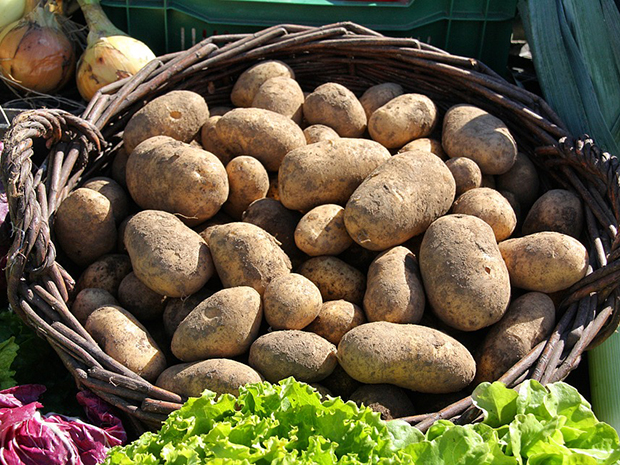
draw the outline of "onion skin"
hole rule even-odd
[[[24,13],[26,8],[26,4],[25,0],[0,0],[0,12],[2,12],[2,15],[0,15],[0,31],[6,26],[18,20],[22,17]]]

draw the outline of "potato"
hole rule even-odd
[[[270,174],[269,172],[269,179],[270,183],[268,191],[266,197],[272,199],[277,200],[279,203],[280,199],[279,194],[278,177],[278,173],[271,172]]]
[[[203,223],[192,228],[196,232],[203,238],[208,245],[210,234],[216,226],[236,221],[222,210],[220,211]]]
[[[118,289],[125,276],[131,272],[132,268],[131,262],[129,256],[122,254],[110,254],[102,257],[95,262],[88,266],[80,276],[76,285],[76,292],[80,292],[82,289],[91,288],[97,288],[106,290],[115,298],[118,294]]]
[[[432,153],[440,158],[445,161],[449,159],[448,155],[443,151],[442,143],[438,140],[433,138],[418,138],[420,139],[415,139],[403,146],[398,152],[399,153],[415,150],[422,150],[427,151]]]
[[[455,201],[452,209],[452,213],[457,214],[470,215],[478,217],[490,225],[498,242],[506,239],[512,235],[517,223],[517,217],[509,201],[502,195],[494,189],[486,188],[478,188],[469,190],[463,194]]]
[[[291,273],[276,277],[267,285],[263,297],[264,313],[265,319],[272,329],[276,330],[283,329],[302,329],[312,322],[319,315],[323,301],[320,291],[315,284],[301,274]]]
[[[485,337],[480,350],[480,354],[477,358],[477,371],[475,379],[475,385],[485,381],[491,382],[495,381],[526,355],[539,343],[549,336],[555,325],[555,307],[550,297],[545,294],[537,292],[531,292],[523,295],[513,301],[503,318],[491,328]]]
[[[204,98],[195,92],[184,90],[173,90],[152,100],[134,114],[126,124],[123,134],[123,140],[125,149],[130,155],[138,144],[154,136],[168,136],[182,142],[189,143],[195,136],[209,117],[209,110]]]
[[[228,151],[235,156],[248,155],[258,159],[268,171],[277,171],[284,157],[289,151],[307,145],[302,129],[288,117],[269,110],[256,108],[238,108],[229,112],[220,118],[216,125],[216,133]]]
[[[262,377],[258,372],[245,364],[232,360],[223,358],[178,364],[169,367],[160,374],[155,384],[157,386],[185,397],[200,397],[204,390],[208,389],[219,395],[231,394],[237,397],[239,393],[239,388],[247,384],[262,382]]]
[[[311,280],[319,289],[324,301],[334,300],[338,300],[342,299],[357,305],[362,305],[366,284],[366,279],[363,273],[336,257],[330,256],[320,256],[311,258],[300,265],[296,272]]]
[[[500,243],[499,248],[510,275],[510,280],[513,286],[526,290],[551,293],[567,289],[585,276],[588,266],[588,254],[586,248],[578,241],[572,237],[558,232],[540,232],[519,238],[509,239]]]
[[[270,110],[290,118],[297,124],[301,124],[303,117],[303,105],[305,97],[303,92],[297,81],[287,76],[277,76],[269,79],[262,84],[255,95],[251,106],[255,108],[260,108]]]
[[[214,293],[211,289],[205,287],[195,293],[185,298],[170,298],[166,300],[166,305],[162,317],[164,329],[167,336],[171,338],[181,322],[195,307]]]
[[[369,321],[386,321],[396,323],[419,323],[424,311],[426,300],[420,276],[418,263],[414,254],[404,246],[397,246],[382,253],[371,263],[367,276],[367,285],[363,302],[364,310]]]
[[[228,199],[224,204],[222,208],[231,217],[236,220],[240,220],[243,213],[252,202],[258,199],[265,197],[269,188],[269,177],[267,172],[261,163],[255,158],[248,156],[240,156],[231,160],[226,167],[226,171],[228,175],[229,191]]]
[[[330,390],[335,395],[341,396],[344,399],[348,399],[351,394],[363,384],[354,379],[338,364],[337,365],[328,377],[321,381],[321,384]]]
[[[355,94],[341,84],[329,82],[319,86],[306,97],[303,108],[304,115],[309,124],[323,124],[332,128],[342,137],[351,138],[361,137],[366,130],[367,120],[364,109]]]
[[[131,272],[121,281],[118,291],[118,298],[121,307],[127,310],[141,322],[157,319],[161,317],[164,311],[166,303],[166,297],[153,291],[138,279],[135,273]]]
[[[290,376],[301,382],[317,382],[326,378],[334,369],[337,363],[336,354],[336,346],[325,339],[313,333],[296,330],[273,331],[257,338],[250,348],[249,357],[249,365],[262,374],[267,381],[274,383]]]
[[[366,317],[362,309],[358,306],[350,302],[343,300],[335,300],[333,301],[324,302],[316,319],[305,328],[306,331],[310,331],[326,339],[333,344],[337,345],[345,334],[353,328],[366,322]]]
[[[134,272],[139,279],[156,293],[170,297],[182,297],[190,295],[199,290],[213,276],[214,268],[209,248],[202,238],[173,215],[162,211],[145,210],[136,214],[127,224],[125,232],[125,243],[130,257]]]
[[[359,405],[365,406],[376,412],[380,413],[381,419],[386,421],[413,415],[415,413],[415,409],[410,399],[405,390],[396,386],[388,384],[376,384],[372,385],[364,385],[360,387],[352,393],[349,399]]]
[[[222,116],[221,115],[215,116],[212,115],[202,126],[200,134],[200,140],[203,148],[214,155],[221,161],[224,166],[226,166],[234,156],[226,147],[217,134],[216,127],[217,123]]]
[[[294,236],[297,247],[304,252],[311,256],[330,255],[337,255],[343,252],[351,245],[353,241],[347,232],[344,223],[344,208],[338,205],[332,204],[324,204],[314,208],[304,215],[299,222],[296,227]]]
[[[110,202],[112,207],[112,211],[116,224],[120,223],[128,214],[129,210],[129,203],[128,196],[124,189],[117,182],[110,178],[104,177],[95,177],[87,181],[82,187],[94,190],[104,195]]]
[[[111,177],[120,185],[124,188],[126,188],[126,178],[125,173],[126,165],[129,154],[123,146],[117,151],[112,163],[111,172]]]
[[[337,132],[331,128],[325,125],[321,124],[315,124],[307,127],[303,130],[306,140],[307,144],[310,144],[326,140],[334,140],[340,138]]]
[[[475,374],[475,361],[467,349],[455,339],[443,333],[428,327],[410,324],[399,324],[387,322],[371,322],[359,326],[346,333],[338,346],[338,360],[347,373],[355,379],[363,383],[372,384],[386,383],[424,393],[445,393],[458,391],[470,384]]]
[[[405,93],[402,86],[396,83],[387,82],[385,83],[375,85],[368,88],[359,99],[361,104],[364,109],[367,118],[369,120],[374,111],[386,104],[393,99]]]
[[[511,192],[515,195],[520,204],[525,210],[529,209],[538,197],[540,183],[537,170],[535,166],[525,153],[518,152],[514,165],[504,174],[497,176],[496,186],[498,190],[503,190]]]
[[[454,199],[456,185],[453,177],[446,165],[437,157],[429,152],[419,151],[411,151],[395,155],[374,171],[360,185],[351,196],[346,205],[344,216],[345,226],[352,239],[360,245],[371,250],[380,251],[403,243],[414,236],[423,233],[432,221],[446,213],[450,208]]]
[[[523,236],[544,231],[553,231],[565,234],[578,239],[583,229],[584,219],[583,205],[580,198],[572,192],[564,189],[553,189],[545,193],[533,204],[524,221],[522,227]]]
[[[110,201],[102,194],[92,189],[78,188],[68,195],[61,203],[56,213],[54,224],[54,230],[58,244],[71,261],[80,266],[85,266],[89,265],[105,254],[112,252],[116,245],[116,226]]]
[[[282,76],[294,79],[295,75],[293,70],[286,64],[277,60],[267,60],[258,63],[247,69],[239,76],[235,83],[230,96],[233,104],[238,107],[251,107],[254,98],[263,83],[274,77]]]
[[[210,358],[233,357],[243,354],[257,337],[263,314],[262,310],[261,297],[255,289],[245,286],[220,290],[196,306],[178,326],[172,338],[171,348],[174,355],[182,361],[195,361]]]
[[[299,148],[288,153],[282,162],[278,176],[280,200],[286,208],[306,212],[317,206],[328,203],[344,205],[355,190],[372,171],[391,157],[388,150],[376,142],[363,139],[340,138],[340,139],[320,142]]]
[[[128,222],[134,215],[129,215],[122,220],[117,229],[117,244],[116,248],[119,253],[123,254],[127,254],[127,250],[125,246],[124,239],[124,233],[126,226]]]
[[[96,309],[103,306],[113,305],[118,305],[118,301],[107,290],[98,288],[84,288],[76,296],[71,306],[71,311],[78,321],[84,325],[88,317]]]
[[[454,178],[456,183],[456,196],[457,198],[464,193],[469,190],[481,187],[482,178],[482,174],[477,164],[471,159],[464,157],[457,157],[445,161],[446,166],[448,167]]]
[[[127,185],[131,196],[142,209],[162,210],[179,215],[187,225],[197,225],[216,214],[227,199],[229,192],[229,185],[226,171],[219,159],[212,154],[203,150],[175,140],[166,136],[158,136],[141,143],[132,153],[127,164]]]
[[[215,227],[211,234],[209,243],[215,267],[224,287],[249,286],[257,290],[262,297],[266,287],[272,279],[290,272],[292,267],[289,257],[282,251],[274,237],[261,228],[249,223],[235,222]]]
[[[388,148],[398,148],[417,138],[429,136],[437,123],[437,108],[431,99],[421,94],[408,93],[396,97],[373,112],[368,121],[368,130],[371,138]]]
[[[446,113],[444,117],[442,137],[442,143],[445,151],[451,158],[460,157],[470,158],[476,162],[483,174],[498,175],[505,173],[514,165],[517,154],[517,148],[516,143],[507,127],[500,119],[477,107],[470,105],[462,104],[451,107]]]
[[[166,360],[164,355],[143,325],[127,311],[117,306],[104,306],[93,311],[86,321],[85,328],[105,353],[149,382],[154,382],[162,371],[166,368]]]
[[[464,331],[474,331],[491,325],[500,320],[507,310],[511,294],[510,279],[492,229],[485,221],[473,216],[452,214],[438,219],[429,227],[424,236],[419,253],[419,266],[427,298],[438,318],[450,327]]]

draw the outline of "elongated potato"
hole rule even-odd
[[[325,204],[314,208],[301,218],[295,229],[295,242],[299,249],[311,256],[330,255],[337,255],[345,251],[353,242],[346,230],[344,223],[344,208],[338,205],[332,204]]]
[[[278,175],[280,200],[286,208],[306,212],[317,206],[328,203],[344,205],[355,190],[372,171],[391,157],[390,152],[378,142],[361,139],[340,138],[336,140],[318,142],[289,152],[284,159]]]
[[[431,153],[422,151],[411,151],[395,155],[370,174],[360,185],[351,196],[345,207],[344,219],[346,228],[352,239],[360,245],[371,250],[380,251],[403,243],[412,237],[424,232],[431,222],[448,211],[453,202],[456,188],[454,179],[450,171],[440,159]]]
[[[291,118],[297,125],[301,124],[303,117],[303,105],[305,98],[303,91],[296,80],[286,76],[277,76],[269,79],[262,84],[255,95],[251,106],[255,108],[260,108],[267,109]]]
[[[510,278],[491,227],[481,219],[467,215],[447,215],[435,221],[426,231],[420,248],[419,259],[420,270],[427,298],[438,318],[450,327],[465,331],[474,331],[491,325],[500,320],[507,310],[511,295]]]
[[[265,197],[269,188],[269,179],[268,174],[263,166],[257,159],[247,156],[240,156],[231,160],[226,167],[230,189],[228,198],[222,208],[231,217],[236,220],[240,220],[243,213],[252,202],[258,199]]]
[[[360,306],[362,305],[364,293],[366,286],[366,278],[359,270],[349,265],[339,258],[332,256],[322,256],[311,258],[300,265],[296,272],[311,280],[319,289],[324,301],[334,300],[338,300],[342,299]]]
[[[231,100],[234,105],[238,107],[250,107],[256,94],[263,83],[272,77],[283,76],[291,78],[295,77],[294,71],[286,64],[277,60],[267,60],[258,63],[249,68],[242,73],[236,81],[231,92]]]
[[[337,345],[345,334],[350,330],[366,322],[366,317],[361,307],[345,300],[337,300],[333,301],[324,302],[317,317],[304,329],[318,335]]]
[[[443,333],[428,327],[410,324],[400,324],[385,322],[371,322],[354,328],[344,335],[338,346],[338,360],[347,373],[355,379],[363,383],[372,384],[386,383],[424,393],[446,393],[458,391],[464,388],[473,380],[475,373],[475,361],[467,349],[455,339]]]
[[[314,321],[319,314],[323,303],[320,291],[314,283],[300,274],[292,273],[276,277],[267,285],[263,297],[265,319],[272,329],[302,329]]]
[[[368,119],[370,118],[374,111],[386,104],[393,99],[405,93],[400,84],[387,82],[385,83],[375,85],[368,88],[359,99]]]
[[[581,235],[584,222],[583,206],[580,198],[575,194],[570,191],[563,189],[553,189],[542,195],[532,206],[526,217],[522,226],[522,231],[523,235],[527,235],[544,231],[553,231],[565,234],[577,238]]]
[[[547,293],[552,293],[566,289],[584,277],[587,271],[588,263],[588,254],[586,248],[578,241],[570,236],[556,232],[541,232],[519,238],[509,239],[500,243],[499,248],[508,269],[512,285],[522,289]]]

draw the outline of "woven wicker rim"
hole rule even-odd
[[[305,91],[327,81],[340,82],[358,94],[375,83],[398,82],[406,91],[426,94],[436,102],[442,113],[456,102],[474,104],[505,120],[521,148],[556,184],[577,192],[584,202],[587,231],[585,244],[591,257],[588,275],[570,289],[559,310],[560,319],[552,334],[499,379],[511,387],[531,377],[544,384],[564,379],[578,364],[583,352],[605,340],[617,327],[620,319],[617,302],[620,267],[617,232],[619,215],[618,192],[620,184],[617,158],[599,149],[587,135],[574,139],[542,98],[510,84],[479,61],[450,54],[413,39],[389,38],[354,23],[340,23],[317,27],[278,25],[253,34],[211,36],[189,50],[159,57],[132,77],[108,86],[97,93],[80,118],[59,110],[37,110],[20,114],[9,129],[1,162],[13,229],[13,241],[6,270],[10,305],[20,317],[53,345],[80,388],[87,388],[126,413],[138,431],[158,428],[168,413],[180,407],[185,398],[154,386],[103,353],[66,306],[76,281],[58,262],[49,230],[58,204],[81,182],[106,169],[121,143],[120,135],[130,116],[147,102],[170,90],[188,89],[202,94],[210,106],[228,104],[233,82],[240,72],[261,59],[278,59],[290,64]],[[405,418],[424,431],[440,418],[468,424],[481,417],[469,396],[437,412]]]

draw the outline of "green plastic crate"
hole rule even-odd
[[[112,21],[120,28],[149,45],[157,55],[186,49],[206,37],[218,34],[255,32],[269,26],[286,23],[316,26],[342,21],[353,21],[388,36],[401,37],[413,37],[457,55],[477,58],[504,75],[509,51],[513,20],[516,13],[517,0],[404,0],[397,2],[366,2],[343,0],[101,0],[104,9]]]

